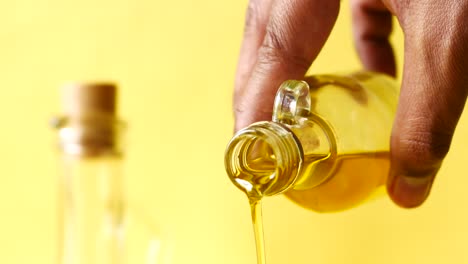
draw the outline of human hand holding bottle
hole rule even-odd
[[[468,77],[462,72],[468,65],[468,22],[465,18],[468,13],[468,2],[463,0],[351,0],[355,44],[360,58],[367,69],[395,75],[395,63],[392,48],[388,40],[392,26],[392,15],[396,16],[405,36],[405,48],[403,76],[398,108],[391,139],[391,167],[387,185],[389,193],[394,202],[403,207],[416,207],[423,203],[428,195],[435,176],[449,148],[453,133],[464,107],[468,91]],[[280,83],[288,79],[301,79],[322,48],[336,20],[340,4],[340,0],[250,0],[246,18],[246,27],[237,71],[234,100],[237,130],[256,121],[270,119],[275,95]]]

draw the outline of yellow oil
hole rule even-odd
[[[304,93],[303,84],[291,83],[279,93],[281,100],[275,101],[274,115],[271,127],[264,124],[249,126],[245,133],[236,135],[227,153],[228,174],[236,186],[246,193],[249,199],[255,233],[258,264],[265,264],[265,257],[261,211],[261,202],[263,197],[281,193],[300,206],[316,212],[336,212],[346,210],[365,202],[381,193],[385,193],[385,185],[390,165],[388,146],[397,100],[397,91],[395,82],[390,78],[375,73],[357,73],[346,76],[325,75],[305,78],[310,87],[308,95]],[[273,125],[277,121],[292,131],[300,147],[302,159],[298,158],[297,151],[287,138],[287,132]],[[272,133],[272,137],[266,136],[265,128]],[[275,157],[275,153],[282,155]]]
[[[320,160],[321,165],[333,168],[328,179],[320,185],[307,189],[300,190],[293,188],[284,193],[289,199],[303,207],[318,212],[334,212],[349,209],[367,200],[384,187],[386,180],[390,164],[388,152],[377,152],[375,153],[355,153],[339,155],[333,159],[323,160],[325,155],[309,155],[304,157],[304,161],[302,173],[310,173],[311,166],[316,166],[316,162]],[[273,170],[276,165],[274,161],[274,156],[267,155],[262,158],[257,157],[249,162],[250,167],[264,173],[251,177],[258,180],[249,179],[250,186],[244,190],[248,197],[250,206],[253,226],[254,230],[258,264],[266,264],[266,257],[264,243],[262,212],[261,203],[263,196],[262,192],[265,188],[265,181],[260,179],[268,178],[265,172]],[[331,162],[334,166],[328,166]]]
[[[301,206],[314,211],[321,212],[331,212],[345,210],[353,207],[365,201],[381,188],[384,187],[389,169],[390,163],[388,152],[379,152],[375,153],[358,153],[339,155],[333,160],[321,162],[334,162],[334,166],[329,179],[318,186],[308,189],[303,190],[291,189],[285,193],[286,196]],[[303,165],[307,167],[307,162]]]
[[[253,198],[252,200],[249,196],[249,201],[251,212],[252,221],[254,232],[256,248],[257,258],[257,264],[266,264],[265,248],[264,244],[263,225],[262,212],[261,199]]]

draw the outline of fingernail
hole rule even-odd
[[[436,174],[423,175],[425,176],[420,175],[416,176],[400,175],[391,175],[389,180],[388,191],[393,201],[400,206],[407,208],[412,208],[416,207],[420,205],[425,201],[429,194],[435,175]]]

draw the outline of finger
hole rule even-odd
[[[352,0],[351,3],[354,39],[357,52],[365,68],[373,71],[382,72],[394,76],[396,71],[394,55],[392,47],[389,41],[389,37],[392,31],[392,15],[390,12],[380,0]]]
[[[404,19],[403,30],[405,34],[405,49],[403,79],[399,103],[391,141],[391,170],[387,185],[390,196],[399,205],[405,207],[416,207],[423,203],[429,194],[434,179],[448,151],[455,128],[464,107],[468,90],[468,78],[464,70],[468,67],[468,48],[466,44],[468,40],[467,24],[464,14],[467,10],[446,10],[438,15],[433,6],[425,5],[425,9],[418,9],[421,14],[432,14],[428,16]],[[450,12],[450,18],[445,15]]]
[[[239,59],[237,67],[235,82],[235,92],[239,91],[241,87],[244,87],[255,64],[258,50],[262,43],[265,35],[267,23],[269,19],[269,16],[273,0],[250,0],[248,6],[246,14],[245,22],[244,35],[241,47]]]
[[[272,108],[275,94],[281,82],[294,78],[302,78],[312,62],[318,54],[326,40],[337,18],[339,7],[339,0],[276,0],[273,5],[263,41],[258,51],[257,59],[247,82],[236,95],[235,103],[236,129],[239,129],[253,122],[261,120],[271,120]]]

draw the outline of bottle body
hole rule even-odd
[[[66,264],[103,263],[123,263],[124,255],[125,230],[124,225],[124,205],[122,193],[122,186],[121,163],[118,157],[105,156],[84,159],[74,156],[62,155],[63,170],[60,189],[61,213],[61,220],[63,227],[60,263]]]
[[[392,123],[396,107],[397,92],[395,83],[389,77],[379,74],[362,72],[346,75],[325,75],[306,77],[305,81],[287,81],[281,86],[275,99],[272,121],[261,124],[282,137],[292,137],[291,141],[268,140],[262,135],[257,135],[255,147],[246,147],[242,148],[236,145],[252,145],[245,136],[245,132],[241,130],[231,142],[226,153],[226,166],[228,173],[235,184],[242,189],[237,183],[239,178],[256,178],[256,174],[266,174],[263,181],[272,186],[263,195],[272,195],[283,193],[292,200],[302,206],[315,211],[326,212],[344,210],[355,206],[368,198],[385,183],[389,167],[389,142]],[[298,151],[295,155],[286,155],[275,145],[290,144],[289,151]],[[288,171],[283,169],[293,165],[298,167],[297,172]],[[250,130],[255,130],[259,123],[251,125]],[[287,182],[287,186],[280,186],[282,182]],[[279,180],[287,177],[289,181]],[[232,151],[232,148],[244,151]]]

